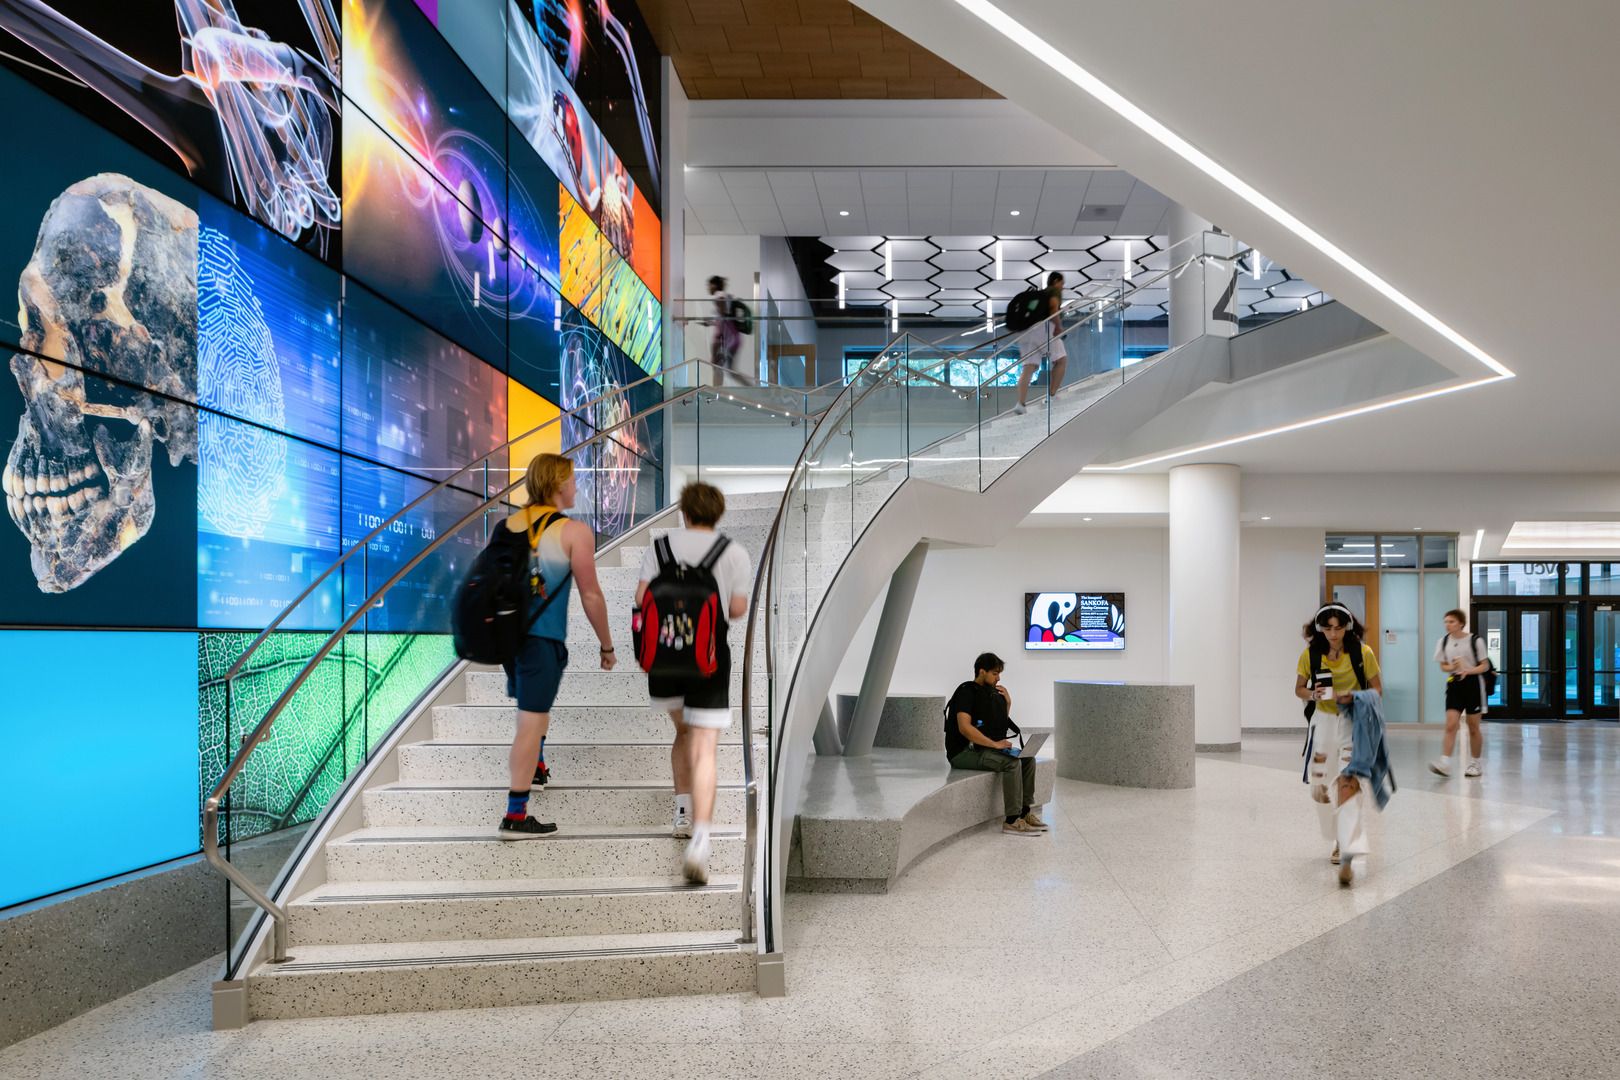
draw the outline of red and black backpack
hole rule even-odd
[[[707,678],[717,671],[719,646],[728,628],[713,569],[730,542],[726,536],[719,536],[700,562],[690,567],[675,560],[667,537],[658,538],[654,545],[658,574],[650,581],[639,606],[632,611],[632,629],[637,661],[646,673],[662,677]]]

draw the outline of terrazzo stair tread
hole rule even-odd
[[[531,811],[543,820],[557,823],[561,829],[610,824],[655,831],[671,825],[674,789],[667,781],[661,784],[571,784],[563,777],[532,796]],[[488,826],[505,812],[508,784],[466,785],[395,783],[368,789],[362,795],[365,824],[371,827],[429,825],[479,828]],[[719,786],[713,819],[718,826],[742,827],[745,815],[745,796],[742,784]]]
[[[414,880],[326,883],[289,904],[291,945],[325,945],[681,932],[726,929],[740,924],[741,878],[736,875],[714,875],[707,886],[693,887],[676,874],[664,877],[564,879],[501,879],[477,881],[424,881]]]
[[[584,878],[606,876],[654,876],[675,872],[686,841],[671,836],[667,826],[650,827],[594,823],[566,828],[548,836],[521,841],[503,841],[497,836],[495,820],[483,825],[376,826],[359,829],[331,841],[326,848],[328,881],[393,880],[475,880],[525,878]],[[712,834],[710,871],[717,873],[740,873],[744,856],[741,827],[717,827]]]
[[[552,711],[548,739],[565,743],[626,742],[669,743],[674,728],[668,714],[644,705],[632,706],[558,707]],[[517,710],[513,704],[438,706],[433,709],[433,738],[438,741],[509,742],[515,731]],[[739,706],[732,709],[733,725],[718,737],[721,744],[741,742],[741,710]],[[766,709],[757,706],[752,709],[756,736],[761,731]]]
[[[662,781],[670,776],[670,753],[668,743],[568,743],[547,739],[546,760],[553,774],[577,784],[606,784]],[[507,774],[510,740],[494,741],[432,741],[409,744],[398,748],[400,781],[404,782],[440,781],[478,783],[497,782]],[[737,783],[743,780],[742,747],[738,743],[718,747],[718,775],[722,783]],[[762,739],[755,744],[755,770],[763,765],[764,748]]]
[[[754,947],[737,945],[737,929],[668,933],[343,945],[301,946],[286,963],[258,967],[249,978],[248,1006],[252,1019],[271,1019],[525,1005],[701,993],[734,993],[754,988]]]

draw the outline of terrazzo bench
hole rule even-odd
[[[941,750],[918,750],[878,747],[865,757],[817,757],[812,763],[802,810],[796,821],[788,869],[789,891],[883,893],[918,858],[961,832],[1002,816],[1000,778],[989,772],[951,770]],[[1056,773],[1054,759],[1037,758],[1035,803],[1040,806],[1051,799]]]

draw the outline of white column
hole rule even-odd
[[[1236,334],[1235,297],[1236,275],[1232,254],[1236,249],[1235,241],[1229,235],[1215,231],[1209,222],[1178,204],[1172,208],[1170,219],[1171,265],[1177,265],[1196,255],[1205,254],[1216,257],[1171,276],[1169,308],[1170,346],[1176,347],[1202,336],[1230,337]]]
[[[1240,469],[1235,465],[1199,464],[1173,467],[1169,474],[1169,682],[1194,686],[1195,737],[1199,747],[1237,749],[1241,739],[1239,628]]]

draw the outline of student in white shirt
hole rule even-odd
[[[1437,645],[1434,659],[1448,676],[1445,691],[1446,720],[1442,756],[1430,764],[1430,771],[1447,778],[1452,773],[1452,759],[1462,719],[1467,718],[1470,756],[1464,775],[1473,778],[1481,776],[1482,734],[1479,720],[1486,709],[1485,674],[1489,669],[1489,659],[1477,637],[1467,629],[1466,614],[1454,608],[1443,618],[1447,633]]]
[[[708,882],[709,836],[716,794],[718,738],[732,723],[730,699],[731,667],[726,627],[720,627],[716,670],[706,678],[677,683],[649,675],[649,695],[653,708],[668,712],[676,727],[671,756],[675,799],[674,835],[691,837],[683,858],[683,875],[696,885]],[[700,564],[721,535],[714,530],[725,510],[724,493],[705,483],[689,483],[681,491],[679,504],[685,527],[668,535],[671,554],[677,562],[690,567]],[[718,595],[728,625],[747,614],[751,579],[750,559],[740,544],[729,542],[712,569]],[[634,601],[639,606],[658,569],[656,553],[651,547],[643,561]]]

